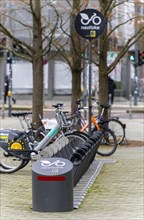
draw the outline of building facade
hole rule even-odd
[[[137,21],[141,26],[144,13],[144,2],[141,0],[136,1],[128,0],[125,3],[121,4],[121,0],[116,0],[114,3],[120,6],[115,7],[110,16],[108,29],[109,31],[114,30],[116,26],[120,26],[111,34],[109,41],[110,45],[110,50],[108,56],[108,62],[111,63],[116,56],[120,48],[122,48],[128,39],[135,33],[136,25],[133,18],[136,13],[141,14],[142,19]],[[28,1],[25,0],[23,5],[21,5],[19,0],[1,0],[0,4],[0,8],[3,13],[1,14],[0,18],[2,23],[9,27],[10,32],[14,34],[14,36],[22,40],[28,44],[32,44],[32,17],[28,10],[25,8]],[[72,78],[69,66],[65,62],[60,56],[55,56],[54,58],[49,60],[47,64],[44,65],[44,91],[46,95],[50,98],[55,94],[71,94],[71,78]],[[55,33],[54,32],[55,37],[59,38],[61,42],[65,41],[68,37],[59,37],[64,35],[62,29],[69,35],[71,30],[71,22],[70,18],[71,6],[68,2],[63,0],[61,1],[54,0],[52,1],[48,0],[46,5],[43,5],[42,13],[44,17],[43,16],[42,22],[47,25],[48,29],[45,30],[45,35],[50,36],[50,29],[52,25],[56,23],[56,15],[53,10],[55,7],[59,12],[60,18],[58,21]],[[32,93],[32,68],[31,64],[23,60],[17,59],[16,56],[13,60],[12,69],[12,73],[13,93]],[[133,70],[130,62],[127,66],[128,59],[126,58],[122,60],[111,74],[114,79],[119,82],[123,81],[124,83],[120,83],[121,85],[119,88],[120,94],[124,95],[127,94],[127,83],[133,75],[130,73],[134,71]],[[95,8],[99,10],[99,6],[98,1],[92,1],[90,0],[87,6],[89,8]],[[92,70],[93,78],[97,79],[93,84],[98,83],[98,70],[94,65]],[[7,64],[6,71],[2,74],[9,74],[9,64]],[[12,46],[12,41],[8,40],[7,44]],[[5,36],[0,32],[0,39]],[[87,1],[83,0],[82,3],[87,4]],[[144,43],[143,41],[139,41],[139,45]],[[21,81],[21,77],[23,77],[23,82]],[[9,15],[9,17],[2,15]],[[126,25],[119,25],[123,23]],[[52,50],[56,50],[53,47]],[[65,79],[65,82],[62,80]]]

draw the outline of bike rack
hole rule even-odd
[[[86,172],[93,161],[95,157],[97,150],[101,141],[102,133],[102,131],[97,131],[82,145],[73,153],[70,159],[74,166],[74,187]]]
[[[92,136],[86,140],[83,144],[75,139],[74,139],[68,143],[67,137],[63,137],[47,147],[43,150],[37,155],[35,157],[36,162],[32,163],[32,188],[33,210],[36,211],[50,212],[57,211],[71,211],[74,207],[73,195],[73,191],[76,186],[82,177],[86,172],[92,163],[95,157],[98,148],[101,142],[102,135],[102,131],[97,131],[92,134]],[[60,164],[55,164],[58,162]],[[51,201],[51,203],[48,202]]]

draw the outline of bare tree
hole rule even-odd
[[[65,2],[69,3],[70,11],[69,13],[70,15],[69,19],[71,20],[70,27],[71,31],[69,35],[66,30],[63,29],[63,18],[61,18],[61,28],[64,34],[69,37],[70,43],[70,49],[71,50],[67,51],[65,45],[60,44],[56,39],[53,42],[58,51],[59,50],[71,69],[72,75],[72,112],[74,112],[76,107],[75,104],[76,99],[81,96],[81,91],[80,89],[81,85],[80,81],[82,69],[82,59],[81,55],[83,51],[87,48],[89,42],[87,41],[84,45],[82,40],[77,34],[75,30],[74,23],[76,17],[79,12],[87,7],[91,5],[99,10],[104,15],[106,22],[106,28],[104,32],[100,37],[98,41],[98,46],[95,51],[93,49],[93,54],[96,53],[97,59],[97,63],[94,59],[93,62],[97,65],[99,72],[99,94],[100,104],[104,104],[108,103],[108,76],[115,68],[118,63],[121,59],[126,53],[144,34],[144,26],[142,26],[128,38],[125,42],[121,48],[117,48],[117,56],[115,60],[109,65],[107,63],[107,56],[109,49],[109,40],[115,33],[118,29],[122,27],[135,20],[136,18],[135,14],[130,13],[132,15],[122,13],[120,16],[120,22],[113,27],[109,28],[111,20],[116,12],[116,8],[124,6],[122,5],[130,2],[125,0],[121,1],[113,0],[106,0],[90,1],[92,0],[82,1],[78,0],[68,1]],[[135,4],[133,0],[132,0],[131,3]],[[123,18],[124,15],[124,20]]]
[[[57,13],[59,14],[60,20],[60,24],[59,29],[61,30],[62,34],[61,33],[61,38],[63,37],[65,40],[65,42],[61,41],[60,37],[56,38],[54,38],[52,42],[57,51],[58,51],[70,67],[72,75],[72,89],[71,108],[71,112],[74,113],[76,109],[76,100],[81,97],[81,75],[83,67],[82,64],[82,59],[81,54],[83,53],[84,49],[83,39],[79,36],[75,28],[75,18],[82,8],[84,9],[87,5],[88,1],[83,1],[79,0],[73,1],[66,0],[64,6],[64,2],[59,3],[59,8],[61,8],[61,14],[59,10]],[[67,19],[63,20],[64,14],[65,12],[67,15]],[[65,27],[67,22],[68,23],[67,28]]]
[[[43,56],[48,55],[49,59],[59,53],[69,65],[72,73],[72,98],[71,109],[73,113],[76,107],[75,104],[76,99],[81,97],[81,74],[83,66],[82,65],[82,59],[81,55],[88,45],[88,41],[84,44],[82,39],[76,32],[74,24],[77,14],[82,10],[92,5],[101,11],[105,18],[107,23],[107,27],[104,33],[99,39],[99,46],[95,52],[98,58],[98,62],[92,61],[98,66],[99,72],[99,96],[101,104],[106,104],[108,101],[108,76],[132,45],[134,45],[136,41],[144,35],[144,26],[140,27],[137,32],[132,35],[125,43],[122,48],[119,48],[117,52],[118,54],[116,59],[108,66],[107,61],[107,53],[109,49],[109,39],[116,30],[136,18],[133,16],[129,16],[127,20],[123,20],[110,30],[109,26],[110,20],[111,20],[115,9],[128,1],[128,0],[119,1],[115,0],[100,0],[96,1],[86,0],[67,0],[57,1],[57,4],[53,5],[47,0],[32,0],[22,1],[18,0],[23,6],[21,9],[25,10],[31,16],[32,24],[26,23],[7,14],[6,16],[14,20],[19,23],[19,25],[29,31],[33,44],[27,42],[15,36],[13,32],[2,23],[0,23],[0,31],[12,41],[20,49],[14,51],[14,53],[32,62],[33,66],[33,121],[39,122],[38,121],[39,114],[43,115],[43,62],[42,64]],[[51,7],[52,11],[50,15],[54,20],[48,20],[46,15],[42,16],[42,11],[48,4]],[[52,50],[53,52],[51,57],[49,53]],[[60,14],[59,10],[63,11]],[[55,33],[59,33],[56,36]],[[8,49],[12,50],[14,49],[10,48]]]
[[[43,59],[50,50],[51,46],[50,46],[53,33],[57,24],[57,17],[51,26],[46,17],[42,17],[42,12],[47,6],[52,7],[46,2],[48,1],[43,1],[41,5],[41,0],[35,0],[37,1],[29,0],[24,2],[17,0],[16,5],[12,5],[11,13],[6,13],[5,11],[0,15],[3,16],[3,21],[8,19],[11,23],[5,22],[0,22],[0,30],[7,38],[7,46],[3,48],[7,49],[23,59],[27,60],[32,63],[33,81],[33,101],[32,99],[33,107],[33,122],[37,122],[37,126],[39,127],[39,115],[43,116]],[[25,32],[25,36],[24,39],[17,37],[15,33],[17,30],[13,29],[13,24],[17,24],[18,27],[18,31],[22,33]],[[50,27],[45,34],[45,26]],[[49,38],[48,42],[45,36],[46,34],[48,39]],[[20,19],[22,14],[24,16]],[[17,17],[14,15],[18,15]]]
[[[109,39],[112,34],[120,27],[125,25],[129,22],[135,20],[135,15],[132,15],[127,18],[129,19],[126,19],[117,24],[112,30],[108,29],[108,25],[112,15],[115,8],[120,6],[129,1],[122,1],[118,3],[116,2],[118,1],[101,0],[100,2],[99,0],[100,8],[100,9],[103,14],[104,15],[107,22],[107,28],[106,28],[104,33],[100,38],[99,62],[98,67],[99,65],[99,92],[100,104],[104,104],[108,102],[108,77],[107,77],[116,66],[120,60],[132,46],[133,45],[143,36],[144,36],[144,26],[138,29],[137,32],[134,32],[125,43],[121,49],[120,47],[117,51],[117,57],[108,67],[107,60],[107,54],[109,47]]]
[[[30,4],[32,13],[33,21],[33,46],[34,50],[32,56],[33,76],[33,110],[34,108],[33,115],[33,121],[39,122],[39,113],[42,117],[43,115],[43,57],[42,38],[42,33],[41,14],[41,10],[40,1],[34,1],[30,0]]]

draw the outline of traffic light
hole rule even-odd
[[[1,39],[0,40],[0,57],[3,57],[4,55],[4,50],[6,46],[6,38],[5,37]]]
[[[12,64],[12,57],[10,51],[8,51],[7,54],[7,63]]]
[[[0,48],[0,57],[3,57],[4,56],[4,52],[3,48]]]
[[[134,62],[135,60],[135,51],[130,51],[128,52],[129,60]]]
[[[143,65],[144,63],[144,51],[139,51],[138,58],[138,65]]]
[[[134,62],[135,66],[140,66],[144,64],[144,51],[139,51],[141,50],[136,51],[132,50],[134,51],[128,51],[128,56],[130,61]]]

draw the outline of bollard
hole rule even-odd
[[[73,209],[73,165],[69,160],[62,158],[52,157],[54,158],[47,158],[40,160],[37,161],[32,164],[32,207],[33,211],[44,212],[57,212],[72,211]]]

